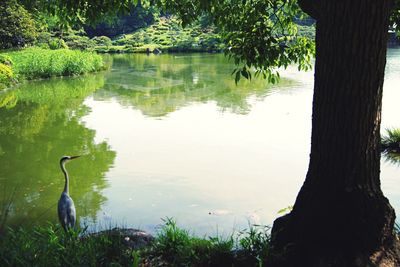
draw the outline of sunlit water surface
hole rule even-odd
[[[63,155],[85,155],[67,165],[71,178],[70,193],[75,202],[81,225],[87,225],[93,230],[111,226],[135,227],[154,232],[161,223],[163,218],[172,217],[182,226],[198,234],[226,234],[248,227],[249,223],[270,225],[282,208],[292,205],[306,174],[310,146],[313,73],[299,73],[295,67],[281,71],[282,81],[273,87],[262,80],[242,81],[236,86],[230,73],[234,67],[222,55],[206,54],[181,54],[177,55],[118,55],[107,58],[112,64],[111,71],[82,77],[56,79],[28,83],[0,95],[0,194],[1,208],[10,204],[9,225],[34,225],[57,220],[56,204],[64,183],[57,161]],[[400,50],[389,49],[383,104],[383,127],[400,127],[398,108],[400,74]],[[400,166],[382,159],[382,188],[396,209],[400,209]]]

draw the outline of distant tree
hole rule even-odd
[[[87,33],[90,37],[97,36],[104,36],[113,37],[117,35],[128,33],[132,32],[140,28],[142,28],[154,22],[156,10],[152,7],[144,8],[140,5],[131,5],[130,9],[128,14],[120,14],[114,17],[107,17],[98,23],[94,25],[86,24],[85,29]]]
[[[32,44],[35,40],[37,36],[36,26],[34,21],[30,13],[21,5],[15,0],[2,0],[0,3],[0,48],[22,47],[26,45]]]

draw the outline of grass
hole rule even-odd
[[[85,73],[97,71],[103,69],[103,61],[100,55],[89,52],[84,52],[77,50],[61,49],[55,50],[51,50],[39,48],[30,48],[4,53],[13,60],[13,70],[18,79],[28,79],[47,78],[55,76],[62,76],[77,75]]]
[[[129,266],[256,266],[262,266],[268,254],[269,242],[269,228],[262,226],[252,226],[247,230],[238,232],[226,238],[218,237],[210,237],[200,238],[190,234],[189,231],[179,228],[174,220],[166,219],[157,233],[155,240],[149,245],[141,249],[136,250],[128,246],[124,240],[124,236],[115,232],[107,231],[97,234],[87,235],[84,230],[72,231],[68,233],[64,233],[60,226],[50,224],[46,227],[35,227],[29,230],[22,228],[14,230],[9,228],[0,238],[0,266]]]
[[[132,266],[132,252],[123,245],[123,238],[117,235],[106,234],[100,235],[94,235],[87,237],[81,237],[81,231],[73,231],[66,233],[59,227],[52,225],[45,227],[37,227],[28,230],[21,228],[16,230],[8,229],[5,235],[0,238],[0,266]]]

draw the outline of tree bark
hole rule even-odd
[[[380,189],[380,130],[382,93],[386,55],[389,17],[392,5],[392,0],[321,0],[316,2],[313,15],[317,11],[316,54],[310,163],[306,179],[298,195],[292,213],[275,220],[272,232],[272,239],[271,265],[278,266],[378,266],[391,261],[392,266],[400,266],[394,248],[396,243],[393,230],[395,213]]]

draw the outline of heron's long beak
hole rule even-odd
[[[71,156],[70,159],[75,159],[81,157],[79,156]]]

